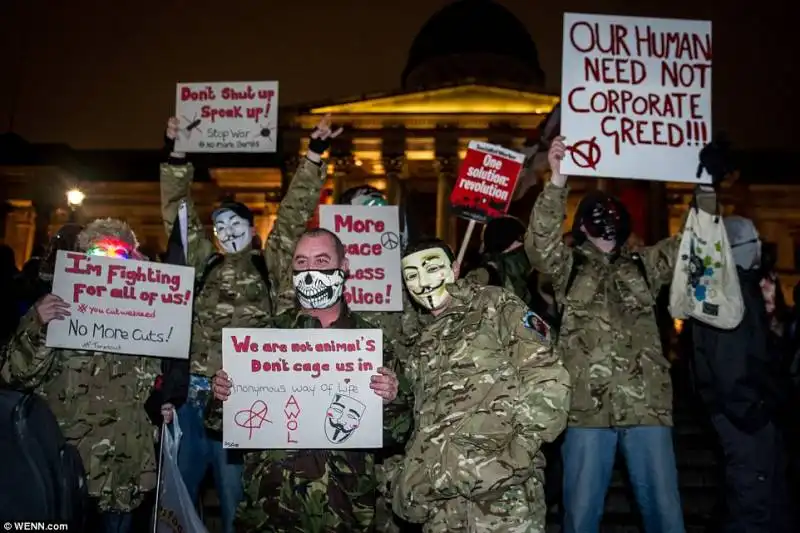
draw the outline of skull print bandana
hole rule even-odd
[[[336,304],[342,296],[345,278],[344,270],[338,269],[330,269],[328,270],[316,270],[294,271],[293,282],[297,298],[302,308],[309,309],[327,309]]]

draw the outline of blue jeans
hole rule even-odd
[[[625,428],[567,428],[562,450],[563,464],[563,504],[564,508],[563,533],[598,533],[602,517],[606,494],[611,480],[618,443],[626,462],[630,480],[644,523],[646,533],[685,533],[679,490],[671,428],[654,426],[636,426]]]
[[[233,522],[237,507],[243,498],[243,487],[242,483],[243,465],[240,453],[223,449],[222,442],[211,437],[207,434],[203,423],[204,409],[196,403],[188,402],[177,410],[182,433],[178,456],[178,464],[181,475],[191,497],[197,505],[200,486],[208,468],[211,467],[220,503],[223,533],[234,533]]]
[[[103,533],[130,533],[132,525],[132,521],[133,517],[132,513],[114,512],[102,512],[102,529]]]

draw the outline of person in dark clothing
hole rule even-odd
[[[697,321],[692,321],[694,381],[700,396],[708,409],[724,453],[728,514],[725,533],[780,533],[792,531],[786,473],[787,463],[783,434],[778,424],[779,412],[785,400],[786,391],[781,370],[782,354],[770,329],[766,306],[760,285],[760,238],[751,220],[734,216],[724,220],[737,269],[745,309],[742,321],[734,330],[721,330]]]
[[[481,256],[479,265],[463,276],[480,285],[488,285],[501,286],[511,291],[523,300],[529,307],[532,299],[531,282],[531,265],[524,250],[523,243],[526,227],[519,219],[511,216],[506,216],[489,221],[484,227],[480,252]]]
[[[17,270],[14,251],[9,245],[0,245],[0,289],[5,297],[0,304],[0,346],[4,345],[8,339],[16,329],[21,316],[17,304],[17,300],[15,287],[19,271]]]

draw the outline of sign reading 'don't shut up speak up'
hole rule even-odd
[[[223,404],[223,444],[225,448],[254,449],[348,449],[381,448],[383,444],[383,400],[369,387],[370,379],[382,365],[383,351],[382,331],[378,329],[247,329],[224,328],[222,337],[223,365],[233,383],[231,395]]]
[[[562,162],[562,174],[697,183],[710,183],[711,177],[706,173],[696,178],[699,150],[711,140],[711,95],[712,55],[711,22],[700,21],[610,16],[568,13],[564,17],[561,132],[566,138],[569,152]]]
[[[184,359],[188,359],[194,285],[194,268],[165,264],[87,255],[68,251],[59,251],[56,261],[52,292],[70,305],[70,316],[62,320],[54,320],[48,324],[46,347]]]
[[[399,227],[399,211],[397,206],[370,206],[320,205],[320,226],[335,233],[344,244],[349,265],[349,270],[345,285],[344,298],[352,311],[402,311],[403,307],[402,295],[401,260],[401,235]]]
[[[487,222],[492,219],[503,216],[507,213],[517,181],[525,159],[523,154],[509,150],[500,146],[473,140],[469,143],[467,152],[461,167],[450,198],[453,212],[459,217],[480,222]]]
[[[179,121],[179,133],[175,143],[175,150],[181,152],[238,152],[263,153],[276,151],[278,119],[278,81],[257,82],[183,83],[177,85],[176,116]]]

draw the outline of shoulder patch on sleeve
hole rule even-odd
[[[523,327],[530,329],[543,341],[548,342],[551,340],[550,326],[538,315],[532,311],[527,311],[522,320]]]

